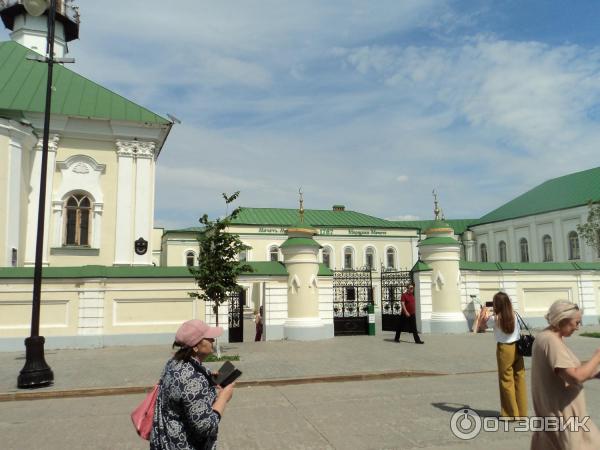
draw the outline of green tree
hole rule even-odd
[[[251,272],[253,267],[238,260],[238,255],[250,248],[240,241],[239,235],[230,233],[227,231],[232,221],[242,211],[239,207],[233,210],[231,214],[227,214],[230,204],[236,200],[239,195],[239,190],[230,196],[223,193],[226,205],[226,216],[221,219],[210,220],[205,213],[199,220],[204,227],[198,236],[199,248],[198,266],[189,268],[200,290],[196,292],[189,292],[190,296],[212,304],[212,308],[216,318],[216,323],[218,327],[218,307],[228,301],[228,296],[243,289],[237,283],[238,276],[244,272]]]
[[[587,222],[581,225],[577,225],[577,231],[586,243],[595,249],[600,255],[600,201],[595,202],[590,202],[588,205],[589,208]]]

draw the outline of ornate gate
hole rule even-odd
[[[246,291],[242,289],[238,292],[233,293],[229,295],[228,306],[228,322],[229,342],[243,342],[243,323],[244,325],[243,307],[245,303],[245,295]]]
[[[408,285],[412,282],[412,275],[410,271],[394,270],[381,268],[381,297],[382,331],[395,331],[399,323],[401,311],[401,306],[400,299],[402,294],[406,289]]]
[[[334,332],[334,336],[345,335],[357,335],[368,334],[368,305],[373,302],[371,273],[371,269],[361,269],[359,270],[333,270],[333,277],[334,299],[333,298]]]

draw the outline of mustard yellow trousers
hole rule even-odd
[[[505,344],[501,343],[497,343],[497,351],[496,349],[501,407],[500,417],[523,417],[528,416],[525,372],[523,356],[518,353],[516,343]]]

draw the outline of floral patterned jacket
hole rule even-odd
[[[192,359],[188,362],[171,359],[166,364],[160,384],[154,412],[153,426],[150,438],[150,450],[215,449],[220,419],[220,414],[212,410],[212,406],[216,398],[216,388],[209,369],[196,360]]]

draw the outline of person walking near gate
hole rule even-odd
[[[401,332],[409,332],[413,334],[413,337],[416,344],[424,344],[419,335],[417,330],[416,317],[416,307],[414,293],[414,284],[410,283],[407,288],[407,291],[402,294],[401,299],[401,306],[402,310],[397,330],[395,336],[395,342],[400,342],[400,336]]]

